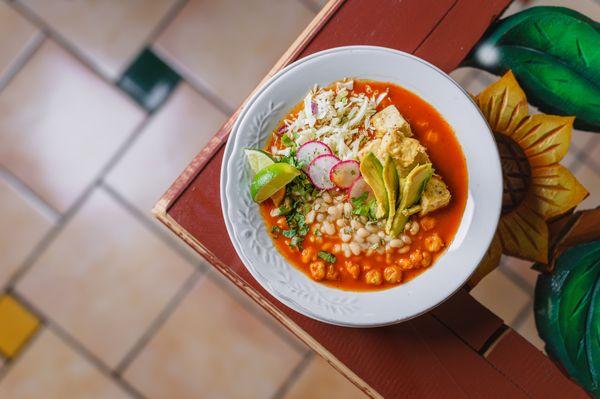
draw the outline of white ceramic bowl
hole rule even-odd
[[[366,46],[352,46],[332,49],[311,55],[290,65],[275,75],[254,94],[244,107],[234,126],[226,147],[221,172],[221,198],[222,210],[228,232],[237,253],[254,278],[272,295],[291,308],[309,317],[332,324],[357,327],[368,327],[392,324],[414,317],[438,305],[460,288],[474,271],[493,238],[500,212],[502,188],[501,168],[496,146],[489,128],[481,113],[465,91],[445,73],[427,62],[409,54],[386,48]],[[267,232],[257,204],[252,201],[249,194],[250,179],[243,148],[252,147],[263,147],[277,123],[306,93],[315,83],[324,85],[346,77],[351,77],[393,82],[414,92],[434,107],[452,127],[460,143],[467,162],[468,176],[468,197],[461,223],[452,243],[434,265],[412,281],[387,290],[372,292],[352,292],[331,288],[315,282],[287,262],[275,248]]]

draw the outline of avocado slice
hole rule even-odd
[[[388,234],[391,230],[396,210],[399,190],[399,179],[395,163],[392,157],[388,153],[383,169],[383,179],[387,194],[388,209],[389,209],[386,225],[386,231]]]
[[[360,171],[363,177],[372,190],[378,203],[376,217],[379,218],[385,217],[388,213],[388,202],[386,190],[383,178],[383,167],[375,155],[370,151],[362,160],[360,164]]]
[[[409,208],[411,208],[418,203],[427,184],[433,174],[433,168],[431,163],[427,163],[425,164],[414,167],[402,182],[401,186],[401,200],[395,215],[389,234],[394,237],[400,234],[409,218]]]
[[[405,183],[402,188],[402,200],[400,204],[401,210],[407,209],[418,203],[427,184],[433,173],[432,163],[425,163],[427,164],[419,165],[412,169],[405,179]]]

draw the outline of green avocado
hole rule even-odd
[[[384,184],[387,194],[387,201],[389,210],[386,225],[386,231],[388,234],[391,230],[397,205],[399,190],[399,179],[395,163],[392,157],[388,153],[383,169],[383,178]]]
[[[365,156],[360,164],[360,171],[363,177],[372,190],[378,203],[376,217],[379,218],[385,217],[388,213],[388,201],[386,189],[383,178],[383,167],[380,162],[374,154],[371,152]]]
[[[388,234],[394,237],[398,236],[404,227],[409,218],[410,213],[409,209],[416,205],[420,200],[426,185],[433,174],[433,170],[431,162],[413,168],[401,183],[401,198],[400,203],[394,217],[390,231]]]

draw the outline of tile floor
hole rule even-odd
[[[0,230],[0,398],[65,398],[194,397],[259,398],[358,398],[364,396],[325,362],[314,355],[203,263],[150,217],[149,209],[192,157],[200,149],[326,1],[318,0],[244,1],[174,0],[103,2],[89,1],[0,0],[0,216],[4,222]],[[472,294],[541,349],[543,345],[537,335],[531,309],[536,275],[526,262],[504,258],[501,267],[484,280]],[[591,133],[575,132],[570,152],[564,162],[592,193],[581,207],[597,206],[600,199],[600,140]],[[465,87],[475,93],[492,81],[492,75],[469,69],[459,69],[452,74]],[[600,4],[593,0],[579,0],[568,5],[600,19]],[[219,47],[210,35],[218,29],[222,36]],[[517,12],[521,5],[512,5],[508,12]]]

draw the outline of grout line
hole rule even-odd
[[[237,303],[252,316],[254,317],[275,334],[299,353],[305,353],[307,349],[295,336],[279,323],[264,309],[245,294],[240,291],[237,286],[228,281],[212,268],[206,270],[206,278],[220,287],[224,291]]]
[[[142,43],[124,63],[124,65],[118,72],[117,81],[119,81],[123,74],[136,59],[143,50],[151,45],[152,43],[172,21],[184,6],[187,4],[188,0],[176,0],[174,4],[168,9],[158,22],[151,30]]]
[[[197,269],[193,272],[182,285],[174,296],[169,301],[164,308],[151,323],[144,333],[139,338],[116,366],[113,372],[114,375],[121,377],[123,373],[130,365],[156,334],[159,330],[166,322],[191,290],[204,274],[204,271]]]
[[[33,38],[31,38],[24,48],[10,64],[0,82],[0,92],[4,90],[8,85],[33,56],[41,46],[45,39],[44,32],[38,31]]]
[[[74,337],[61,327],[53,320],[47,317],[41,316],[43,314],[40,309],[34,305],[16,291],[12,290],[10,295],[13,295],[35,313],[40,319],[45,321],[46,328],[54,333],[60,338],[73,350],[85,359],[104,375],[115,382],[124,390],[135,398],[143,398],[143,396],[134,388],[118,376],[114,375],[108,366],[99,358],[85,347]]]
[[[27,6],[21,3],[10,3],[16,11],[42,31],[45,35],[58,44],[61,49],[78,61],[81,65],[95,76],[110,86],[118,89],[117,95],[120,96],[140,110],[147,114],[148,112],[119,88],[116,85],[119,76],[114,80],[104,72],[92,59],[79,49],[60,33],[54,29],[32,10]]]
[[[182,65],[176,61],[174,57],[169,56],[167,51],[162,49],[160,45],[151,44],[149,47],[157,56],[178,74],[188,85],[192,87],[198,92],[214,106],[225,114],[228,115],[232,115],[236,109],[205,84],[193,76],[193,74]]]
[[[533,300],[530,300],[519,312],[514,318],[510,324],[511,328],[516,331],[518,327],[519,328],[523,325],[529,314],[530,310],[533,306]]]
[[[41,240],[33,249],[22,264],[13,274],[9,279],[7,286],[11,287],[15,286],[34,265],[38,259],[49,245],[53,242],[54,238],[61,232],[66,224],[77,213],[84,203],[101,181],[103,177],[110,169],[123,155],[145,128],[150,118],[146,116],[133,130],[102,168],[99,173],[82,192],[82,193],[66,211],[56,222],[54,226]]]
[[[283,383],[279,387],[276,392],[272,395],[270,399],[282,399],[290,390],[293,385],[299,378],[304,371],[308,366],[310,362],[315,356],[315,355],[312,351],[308,351],[294,368]]]
[[[173,239],[173,235],[169,234],[161,228],[161,226],[154,222],[150,215],[144,213],[134,205],[132,204],[107,182],[103,180],[98,184],[107,194],[127,211],[131,215],[153,233],[168,246],[180,255],[184,259],[195,267],[199,269],[205,270],[205,263],[198,257],[193,256],[189,251],[183,248],[183,246]]]
[[[311,0],[297,0],[310,11],[316,14],[321,10],[321,8],[315,1]]]
[[[35,209],[39,211],[42,215],[53,223],[55,223],[61,218],[61,213],[41,197],[28,185],[15,175],[7,168],[4,165],[0,164],[0,177],[14,190],[19,194]]]
[[[533,293],[533,289],[528,282],[512,270],[508,268],[505,260],[501,260],[499,266],[499,271],[512,281],[520,289],[530,297]]]

